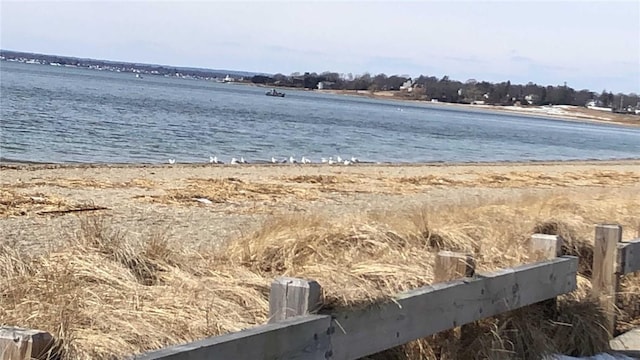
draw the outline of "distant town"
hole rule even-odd
[[[158,65],[121,62],[71,57],[20,52],[5,50],[0,50],[0,61],[18,62],[25,63],[92,69],[96,70],[128,73],[132,73],[138,75],[151,75],[192,79],[209,80],[223,82],[235,81],[244,82],[249,82],[249,80],[244,80],[260,74],[256,73],[238,71],[173,67]]]
[[[613,93],[605,90],[599,93],[587,89],[575,90],[566,84],[542,86],[531,82],[523,85],[513,84],[509,81],[494,83],[469,79],[464,82],[451,79],[446,75],[441,78],[421,75],[415,78],[406,76],[381,74],[373,75],[366,73],[360,75],[344,74],[333,72],[313,73],[271,74],[226,70],[191,68],[101,60],[0,50],[0,61],[29,63],[56,66],[73,67],[133,74],[137,77],[158,76],[206,80],[224,83],[244,83],[264,86],[361,94],[377,97],[381,96],[412,100],[467,104],[482,104],[504,106],[528,106],[569,105],[625,114],[640,115],[640,96],[636,94]]]

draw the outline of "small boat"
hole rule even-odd
[[[279,92],[275,90],[277,89],[273,89],[270,91],[266,92],[267,97],[268,96],[285,97],[285,94]]]

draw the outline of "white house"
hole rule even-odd
[[[409,92],[412,92],[414,84],[412,80],[410,79],[409,79],[403,83],[400,87],[399,89],[401,90],[405,90]]]

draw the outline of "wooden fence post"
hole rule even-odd
[[[556,235],[541,234],[537,233],[531,235],[529,242],[529,259],[536,262],[553,259],[563,255],[562,250],[563,242],[562,238]],[[509,350],[505,348],[505,344],[501,341],[495,340],[492,345],[493,350],[491,354],[491,359],[508,359],[512,358],[513,350]],[[537,304],[547,311],[549,317],[554,317],[557,311],[557,302],[555,298],[553,298],[537,303]]]
[[[530,258],[531,260],[538,261],[550,260],[563,255],[562,251],[563,241],[561,237],[556,235],[541,234],[538,233],[531,235],[529,246]],[[554,316],[557,311],[557,300],[554,298],[539,303],[544,306],[548,311],[548,316]]]
[[[439,283],[467,277],[473,277],[475,274],[475,260],[473,255],[448,251],[439,251],[436,256],[434,272],[434,282]],[[456,333],[455,329],[443,332],[443,336],[452,336],[457,337],[460,345],[457,350],[457,358],[464,358],[464,352],[466,348],[464,344],[473,340],[473,324],[461,326],[459,334]]]
[[[54,347],[55,341],[52,335],[45,331],[12,327],[0,327],[0,359],[7,360],[20,360],[45,359],[54,358],[55,351]]]
[[[272,282],[270,291],[269,302],[269,323],[273,323],[296,316],[306,315],[314,312],[320,308],[322,304],[322,294],[321,287],[315,280],[308,280],[286,277],[278,277]]]
[[[530,243],[529,250],[531,251],[532,257],[535,261],[540,261],[552,259],[563,255],[562,250],[563,242],[562,238],[557,235],[537,234],[533,234],[530,239]]]
[[[475,261],[472,255],[447,251],[441,251],[437,253],[435,261],[434,278],[434,282],[436,283],[449,281],[465,277],[472,277],[475,272]]]
[[[622,227],[617,224],[601,224],[596,226],[595,235],[592,277],[592,286],[593,296],[600,301],[607,316],[607,320],[605,325],[611,337],[615,337],[616,311],[616,305],[617,293],[619,290],[619,276],[617,273],[617,247],[622,238]]]

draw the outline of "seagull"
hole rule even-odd
[[[301,161],[303,164],[307,164],[311,163],[311,160],[310,160],[304,156],[302,156]]]
[[[170,159],[168,160],[169,164],[175,164],[175,159]]]
[[[273,158],[272,156],[271,161],[271,163],[275,163],[273,164],[277,163],[277,161],[274,156]]]
[[[297,162],[292,155],[291,157],[290,155],[289,162],[292,163],[297,163]]]
[[[210,155],[210,163],[218,164],[222,164],[223,162],[219,160],[218,160],[217,156],[211,157]]]
[[[346,165],[350,165],[352,162],[348,160],[344,160],[343,164]]]
[[[354,163],[359,163],[359,160],[355,157],[352,156],[351,158],[351,162]]]
[[[329,163],[330,165],[335,163],[335,162],[332,157],[329,157],[328,161],[328,165]]]
[[[321,162],[323,163],[327,163],[327,159],[323,157],[322,159],[321,157]]]
[[[243,158],[245,157],[241,157],[239,163],[246,164],[247,164],[247,161]]]
[[[237,164],[239,163],[237,159],[235,157],[231,159],[230,164]]]
[[[341,157],[338,155],[336,158],[337,162],[342,162],[343,161]]]

